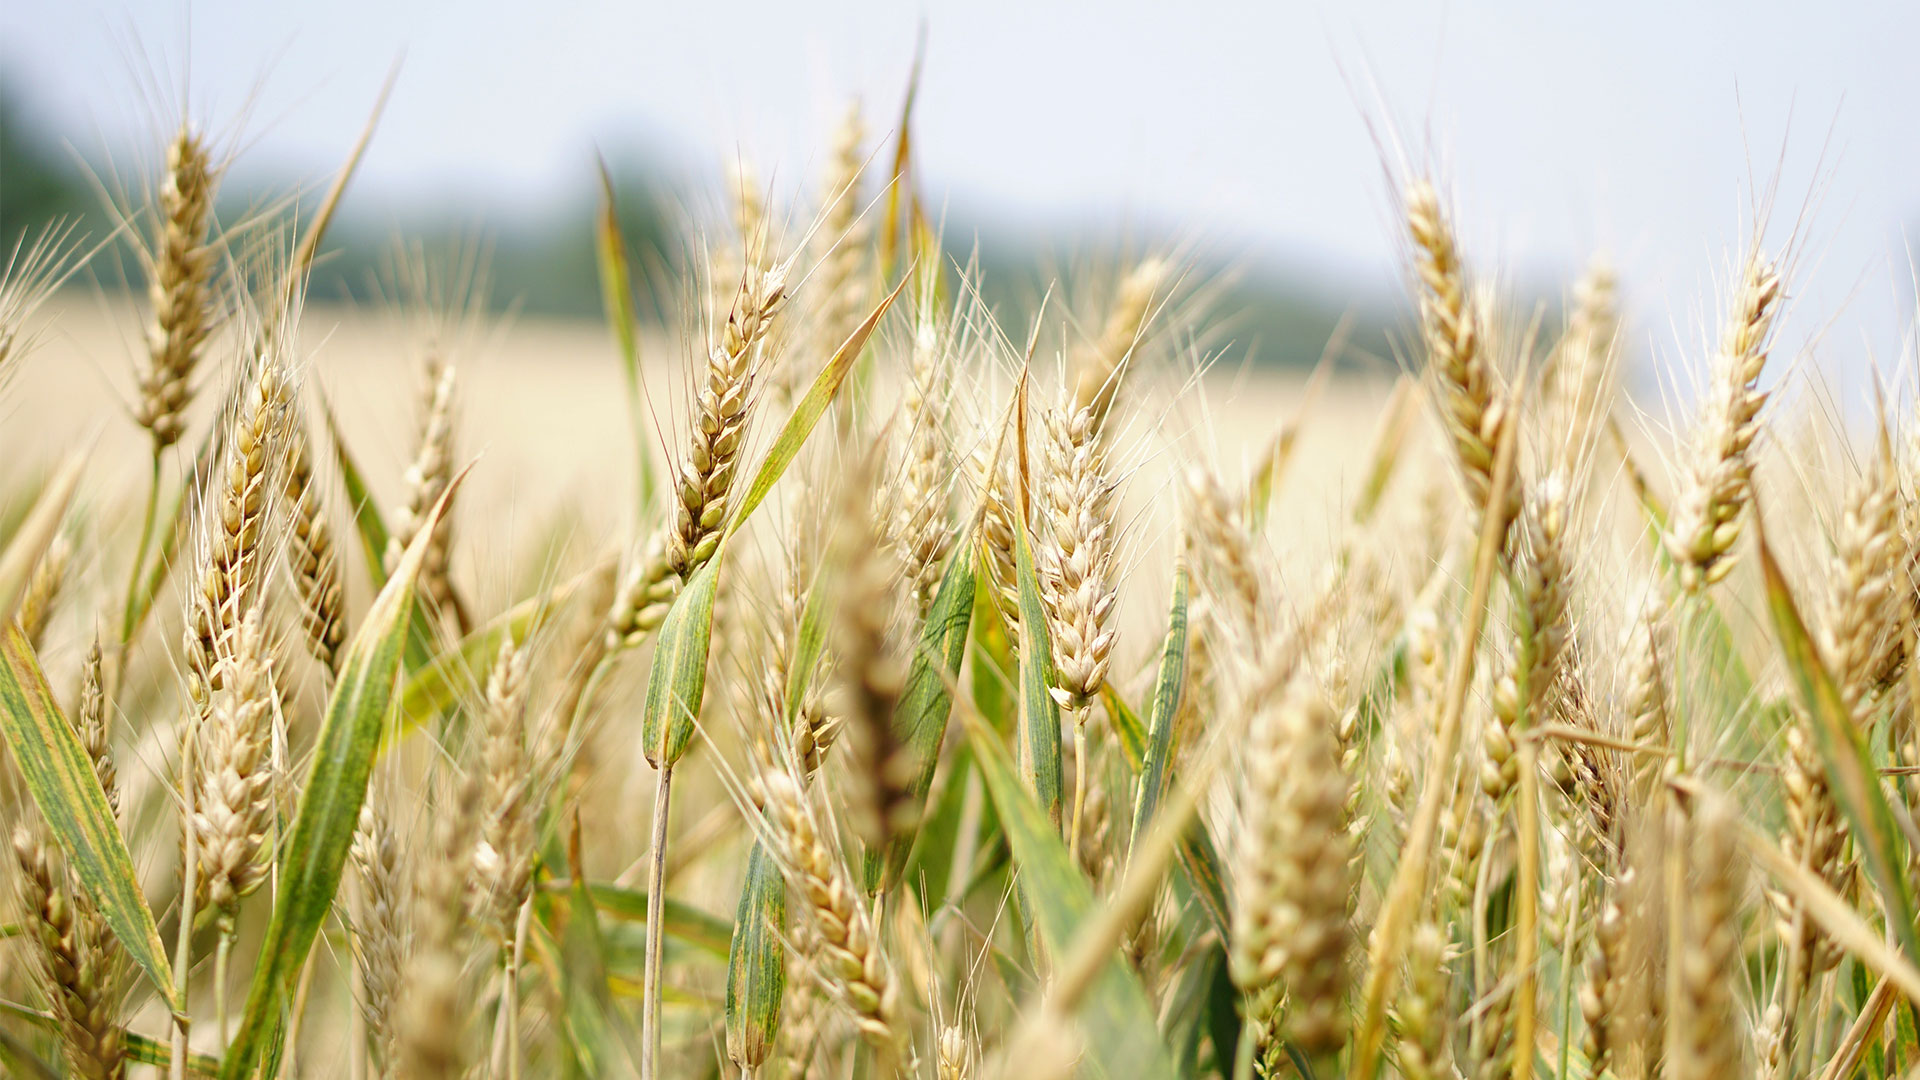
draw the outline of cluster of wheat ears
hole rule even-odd
[[[1592,270],[1558,317],[1525,319],[1470,269],[1445,200],[1418,176],[1396,189],[1417,323],[1359,482],[1327,512],[1279,514],[1305,406],[1243,478],[1210,463],[1204,423],[1163,434],[1203,391],[1175,260],[1133,261],[1069,318],[1006,336],[918,198],[904,119],[885,175],[855,114],[842,128],[803,229],[740,174],[685,295],[684,393],[651,392],[610,187],[597,230],[605,302],[625,366],[638,486],[630,535],[577,537],[517,601],[485,611],[461,564],[506,512],[458,505],[465,472],[458,340],[425,349],[417,434],[398,489],[374,491],[319,392],[301,330],[303,281],[349,174],[294,234],[218,221],[221,154],[185,126],[117,232],[149,286],[128,418],[151,436],[144,507],[87,504],[88,453],[29,476],[11,439],[0,573],[0,808],[8,834],[0,970],[0,1059],[15,1076],[474,1076],[1561,1077],[1903,1076],[1920,1061],[1919,829],[1920,461],[1880,406],[1858,451],[1813,448],[1761,486],[1769,358],[1793,260],[1758,243],[1740,254],[1692,420],[1661,440],[1615,386],[1627,339],[1610,274]],[[0,289],[0,376],[31,358],[42,300],[97,250],[58,226],[17,248]],[[1763,522],[1756,489],[1792,508]]]

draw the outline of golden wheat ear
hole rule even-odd
[[[202,135],[183,125],[168,144],[165,169],[155,197],[153,237],[147,259],[149,301],[152,321],[147,336],[147,363],[139,377],[139,398],[134,411],[135,419],[151,433],[157,449],[174,444],[183,434],[183,415],[193,393],[193,379],[206,343],[215,328],[212,281],[217,255],[209,240],[214,198],[221,174]]]
[[[1743,511],[1750,500],[1753,464],[1751,448],[1761,429],[1760,413],[1769,395],[1758,387],[1771,346],[1775,319],[1782,294],[1782,281],[1773,264],[1755,250],[1746,259],[1719,349],[1714,356],[1704,413],[1693,434],[1692,461],[1675,498],[1665,545],[1680,569],[1682,584],[1692,594],[1725,578],[1735,563],[1734,545],[1741,532]]]

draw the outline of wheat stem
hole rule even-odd
[[[658,1062],[662,1035],[660,1028],[661,1006],[662,1001],[660,979],[662,960],[665,869],[672,772],[672,764],[664,764],[658,769],[653,814],[652,842],[649,858],[642,1057],[641,1080],[659,1080]]]
[[[1507,525],[1502,514],[1487,514],[1482,517],[1480,537],[1466,613],[1430,751],[1429,768],[1415,815],[1373,930],[1369,951],[1369,965],[1363,992],[1363,1010],[1350,1073],[1363,1078],[1373,1076],[1384,1036],[1386,1003],[1398,976],[1398,958],[1419,907],[1442,805],[1458,746],[1467,695],[1471,686],[1479,640],[1488,615],[1488,600]],[[1512,482],[1517,445],[1510,424],[1503,431],[1490,482],[1489,503],[1504,499]],[[1515,401],[1525,385],[1524,373],[1515,388]]]

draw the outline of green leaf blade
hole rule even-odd
[[[657,769],[672,767],[685,753],[691,741],[704,695],[718,574],[725,548],[724,542],[711,558],[695,572],[669,609],[658,630],[643,712],[642,743],[647,760]]]
[[[1855,843],[1876,883],[1892,931],[1909,960],[1920,963],[1920,935],[1916,934],[1913,902],[1907,888],[1905,859],[1900,849],[1898,828],[1875,769],[1866,740],[1818,653],[1797,608],[1784,575],[1766,541],[1756,508],[1755,525],[1769,609],[1783,655],[1799,689],[1831,787],[1852,828]]]
[[[785,936],[788,898],[785,879],[778,865],[762,844],[756,841],[749,856],[730,947],[726,1001],[726,1033],[728,1052],[735,1060],[757,1065],[777,1043],[786,984]]]
[[[281,858],[279,889],[237,1033],[222,1063],[222,1080],[240,1080],[274,1053],[280,1037],[281,1012],[336,894],[394,695],[413,620],[415,585],[437,523],[464,476],[462,472],[440,498],[370,608],[349,645],[316,742],[314,758]]]
[[[1166,792],[1173,751],[1173,728],[1184,690],[1188,644],[1189,577],[1185,564],[1176,567],[1171,610],[1149,714],[1147,741],[1140,773],[1130,848],[1138,844]]]
[[[1009,840],[1023,884],[1023,893],[1045,947],[1058,956],[1069,948],[1082,924],[1092,915],[1095,901],[1092,888],[1070,855],[1056,828],[1034,801],[990,728],[977,717],[969,716],[968,731],[977,764]],[[1159,1031],[1151,1001],[1131,969],[1117,955],[1107,961],[1082,1000],[1079,1013],[1088,1061],[1102,1076],[1157,1079],[1176,1076]]]
[[[28,789],[75,876],[116,937],[169,1005],[178,1008],[172,974],[159,933],[134,871],[131,855],[76,731],[60,711],[31,648],[16,624],[9,619],[0,642],[0,727]]]
[[[884,882],[896,880],[911,851],[932,784],[952,711],[951,686],[957,681],[964,657],[972,618],[975,589],[974,546],[965,538],[954,546],[940,584],[920,628],[916,648],[892,723],[902,751],[913,766],[906,790],[913,803],[915,828],[897,839],[887,853]]]
[[[1022,749],[1021,762],[1025,778],[1058,833],[1062,827],[1064,791],[1060,717],[1053,691],[1058,681],[1052,657],[1047,613],[1042,600],[1024,520],[1015,531],[1020,617],[1018,658],[1020,682],[1019,725]]]

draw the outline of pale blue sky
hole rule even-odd
[[[114,147],[142,134],[136,73],[150,63],[176,83],[189,47],[196,112],[227,117],[260,85],[250,158],[264,170],[320,176],[351,142],[388,64],[406,49],[399,90],[364,170],[363,196],[404,207],[470,199],[533,204],[582,189],[593,144],[672,147],[682,167],[724,159],[737,147],[797,182],[811,173],[847,96],[861,96],[876,129],[890,126],[922,17],[930,37],[917,136],[934,197],[1019,219],[1146,220],[1199,236],[1226,252],[1279,258],[1323,275],[1330,290],[1390,281],[1397,242],[1372,132],[1395,134],[1450,182],[1479,261],[1537,281],[1574,271],[1596,247],[1611,251],[1642,314],[1640,334],[1668,348],[1697,342],[1714,282],[1749,222],[1746,191],[1785,164],[1772,237],[1782,239],[1811,198],[1795,319],[1804,333],[1840,316],[1824,352],[1892,351],[1912,304],[1903,231],[1920,222],[1920,5],[1904,3],[1451,2],[1368,0],[1258,4],[975,0],[965,3],[507,3],[494,0],[320,0],[116,3],[99,0],[8,0],[0,6],[0,64],[53,126]]]

